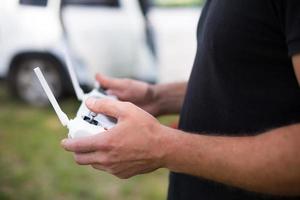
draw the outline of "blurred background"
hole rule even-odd
[[[0,199],[103,199],[107,200],[132,199],[165,199],[167,190],[168,172],[162,169],[150,174],[135,177],[128,180],[120,180],[110,175],[89,168],[76,165],[71,154],[63,151],[60,145],[60,140],[66,137],[67,129],[62,127],[39,84],[32,69],[40,66],[49,84],[63,109],[70,118],[74,117],[80,104],[76,99],[66,66],[65,55],[69,56],[81,86],[87,92],[94,86],[94,77],[96,72],[115,77],[125,77],[146,81],[150,83],[160,83],[187,80],[192,66],[196,48],[196,28],[203,4],[203,0],[46,0],[1,0],[0,13]],[[179,118],[175,116],[164,116],[158,119],[168,126]]]

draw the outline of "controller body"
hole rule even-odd
[[[91,112],[87,107],[84,101],[90,97],[91,97],[99,99],[104,98],[108,98],[116,100],[117,98],[114,96],[107,95],[104,90],[99,90],[97,87],[90,92],[84,95],[84,97],[75,118],[70,122],[70,126],[68,126],[69,130],[69,137],[74,138],[88,136],[100,133],[113,127],[116,125],[117,121],[116,119],[105,115]]]
[[[116,125],[117,121],[116,119],[102,114],[98,114],[90,111],[85,104],[85,100],[86,100],[90,97],[101,99],[99,98],[106,98],[117,99],[116,97],[107,95],[105,91],[101,88],[97,87],[88,94],[84,94],[78,83],[77,85],[73,83],[77,96],[82,102],[77,113],[75,118],[70,120],[66,114],[62,111],[57,101],[46,80],[39,67],[34,69],[34,70],[40,82],[42,87],[45,92],[57,115],[59,119],[63,126],[67,126],[69,130],[68,136],[71,138],[76,138],[94,135],[102,132],[111,128]],[[73,74],[73,79],[77,82],[75,77]]]
[[[106,129],[109,129],[115,126],[117,122],[117,120],[116,119],[102,114],[98,114],[98,112],[94,117],[93,114],[87,107],[84,101],[90,97],[96,98],[98,99],[107,98],[116,100],[116,97],[107,95],[104,93],[98,91],[100,90],[96,89],[94,89],[89,93],[85,94],[84,99],[81,104],[77,113],[76,117],[80,117],[84,119],[85,120],[95,120],[89,122],[94,124],[99,125]]]
[[[89,136],[95,135],[101,133],[105,131],[105,129],[99,125],[97,125],[91,124],[84,120],[80,117],[75,117],[74,119],[70,120],[67,126],[69,130],[68,137],[71,138],[77,138]]]

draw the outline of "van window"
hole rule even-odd
[[[65,5],[75,5],[92,6],[104,6],[115,7],[120,7],[119,0],[62,0],[62,4]]]
[[[48,0],[20,0],[20,4],[23,5],[39,6],[45,6],[43,7],[47,6]]]
[[[202,6],[204,2],[204,0],[155,0],[153,1],[155,5],[162,7],[187,7]]]

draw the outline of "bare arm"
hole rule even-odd
[[[170,152],[165,157],[166,162],[165,166],[172,171],[185,173],[213,180],[219,182],[253,191],[273,194],[286,195],[300,195],[300,124],[285,127],[270,131],[257,136],[249,137],[225,137],[183,134],[170,128],[168,132],[174,137],[167,138],[169,146],[166,152]]]
[[[171,114],[176,114],[180,112],[183,102],[186,90],[187,84],[186,82],[182,82],[180,83],[176,83],[162,84],[154,85],[152,88],[157,104],[157,106],[159,109],[158,115]]]

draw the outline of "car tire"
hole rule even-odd
[[[19,60],[12,67],[9,79],[9,84],[14,95],[15,95],[22,100],[32,105],[39,106],[44,106],[50,103],[49,102],[48,99],[39,82],[33,70],[35,67],[40,67],[53,93],[56,98],[61,98],[64,90],[62,73],[60,69],[60,65],[55,60],[41,56],[26,56]]]

